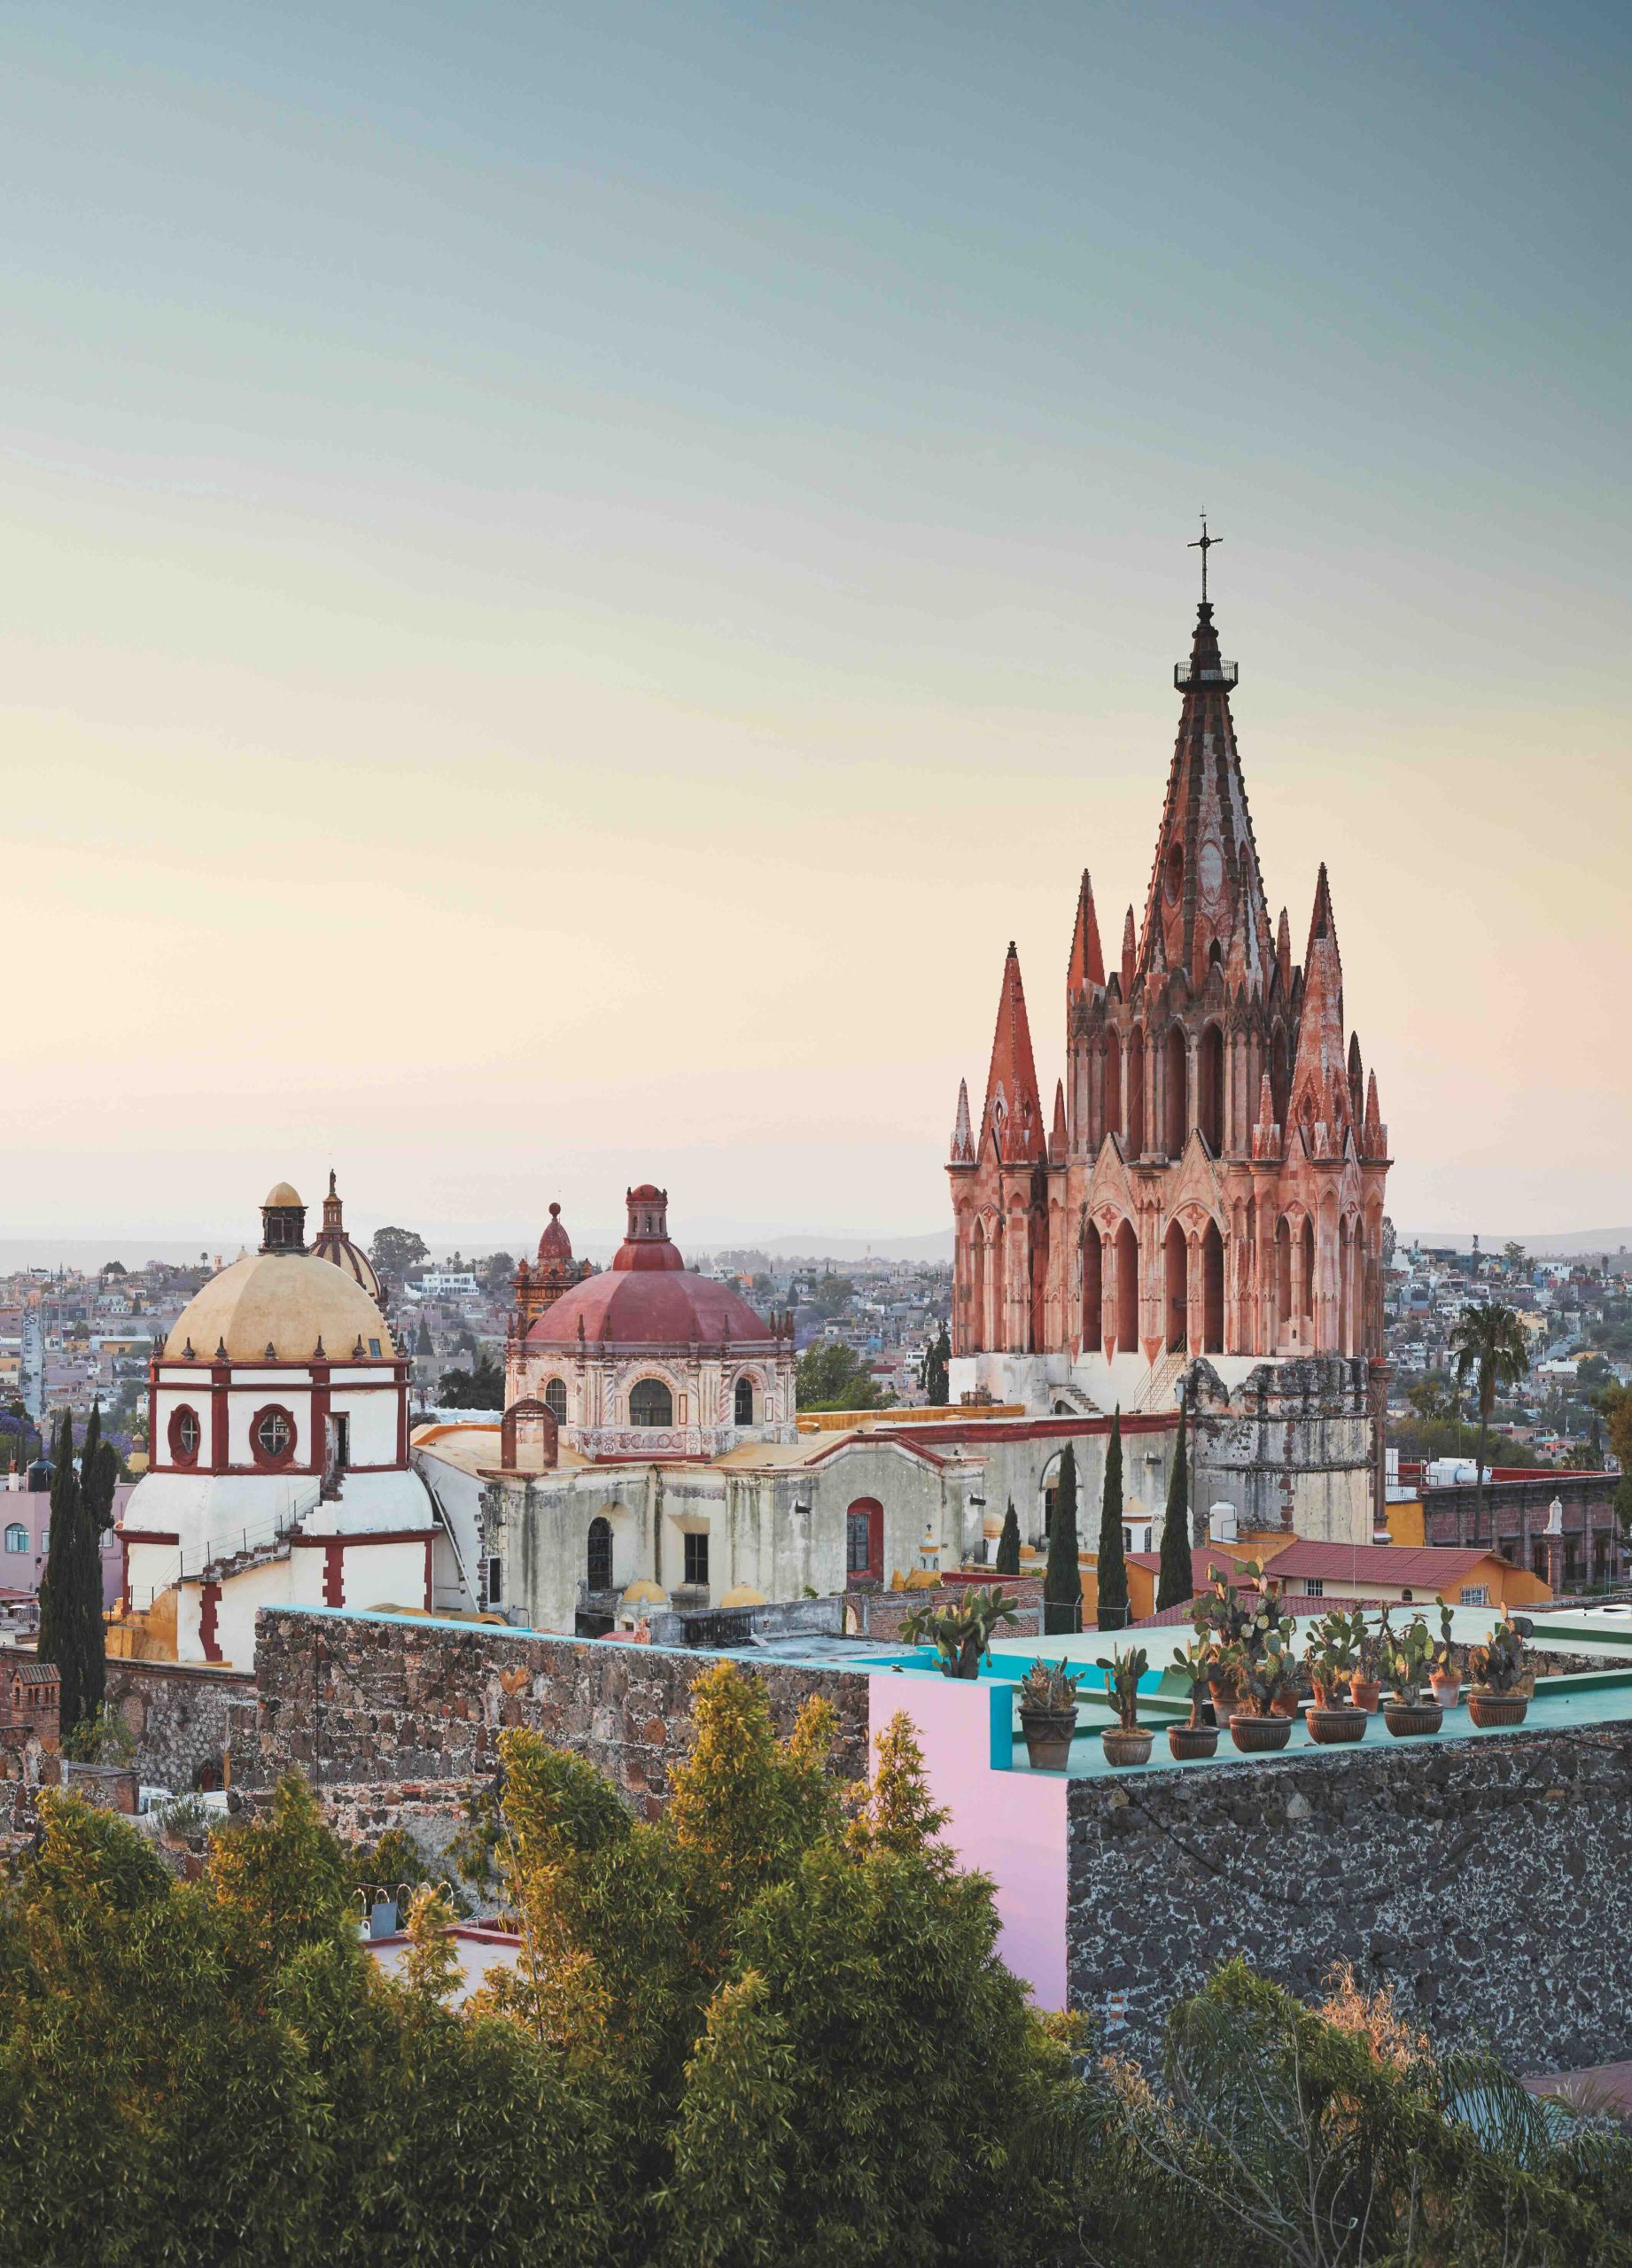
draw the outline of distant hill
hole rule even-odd
[[[1479,1233],[1481,1253],[1499,1253],[1509,1240],[1519,1243],[1532,1258],[1571,1257],[1617,1253],[1632,1247],[1632,1225],[1595,1230],[1517,1234],[1511,1231]],[[1473,1239],[1471,1233],[1419,1230],[1398,1231],[1402,1247],[1412,1243],[1465,1253],[1471,1250]]]

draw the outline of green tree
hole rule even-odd
[[[1104,1631],[1125,1627],[1129,1619],[1129,1601],[1123,1539],[1123,1460],[1119,1404],[1114,1414],[1107,1452],[1098,1560],[1098,1627]]]
[[[891,1406],[894,1398],[885,1394],[860,1358],[841,1340],[823,1340],[814,1342],[798,1360],[796,1370],[797,1408],[806,1410],[876,1410]]]
[[[1513,1310],[1498,1301],[1465,1305],[1452,1329],[1449,1343],[1459,1386],[1474,1380],[1479,1413],[1474,1542],[1496,1539],[1480,1537],[1484,1524],[1484,1472],[1488,1427],[1497,1394],[1502,1388],[1518,1386],[1528,1371],[1528,1351],[1524,1332]]]
[[[1012,1496],[1007,1503],[994,1565],[995,1573],[1008,1575],[1018,1575],[1020,1572],[1021,1537],[1018,1518]]]
[[[1077,1481],[1074,1444],[1068,1441],[1061,1451],[1057,1472],[1043,1587],[1045,1631],[1049,1635],[1076,1633],[1081,1629],[1082,1596],[1077,1516]]]
[[[1177,1429],[1169,1486],[1161,1547],[1160,1568],[1155,1604],[1158,1612],[1181,1604],[1193,1595],[1189,1512],[1187,1423],[1186,1403],[1181,1397]]]
[[[1619,1464],[1620,1475],[1614,1499],[1614,1508],[1624,1535],[1632,1536],[1632,1388],[1616,1386],[1606,1390],[1599,1398],[1612,1450]]]
[[[105,1674],[100,1553],[101,1530],[95,1505],[112,1504],[113,1489],[108,1479],[109,1459],[116,1480],[117,1456],[101,1439],[99,1407],[94,1408],[87,1428],[83,1470],[75,1470],[71,1414],[64,1412],[54,1447],[51,1529],[46,1567],[42,1585],[38,1658],[56,1663],[60,1679],[60,1722],[69,1736],[95,1720],[102,1706]],[[87,1484],[93,1500],[87,1503]]]
[[[442,1372],[437,1390],[438,1406],[486,1410],[502,1410],[505,1405],[505,1383],[503,1371],[491,1355],[484,1355],[471,1370],[454,1369]]]
[[[409,1270],[429,1259],[429,1248],[418,1233],[396,1226],[384,1226],[374,1234],[369,1248],[371,1260],[378,1275],[400,1286]]]

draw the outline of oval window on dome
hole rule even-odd
[[[167,1430],[171,1460],[175,1465],[190,1466],[197,1463],[202,1438],[202,1428],[197,1411],[190,1406],[183,1405],[175,1410],[170,1418]]]
[[[291,1415],[281,1406],[271,1406],[258,1411],[252,1424],[252,1441],[257,1462],[264,1465],[279,1465],[288,1463],[293,1454],[295,1444],[295,1429]]]
[[[669,1427],[672,1423],[672,1395],[667,1384],[660,1379],[642,1379],[631,1388],[629,1402],[631,1427],[655,1428]]]

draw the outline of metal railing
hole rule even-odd
[[[128,1605],[133,1612],[150,1607],[162,1592],[186,1580],[206,1577],[223,1564],[278,1543],[299,1526],[307,1514],[317,1509],[322,1501],[321,1483],[292,1495],[284,1507],[272,1515],[213,1535],[208,1546],[179,1547],[160,1564],[159,1573],[144,1578],[141,1588],[145,1596],[136,1596],[135,1582]],[[128,1547],[136,1547],[144,1542],[138,1531],[124,1538]]]
[[[1187,660],[1174,666],[1174,682],[1176,689],[1185,690],[1195,685],[1218,685],[1227,688],[1234,687],[1239,681],[1239,663],[1222,659],[1216,666],[1196,667]]]

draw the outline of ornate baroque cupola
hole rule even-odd
[[[269,1191],[260,1208],[263,1225],[262,1254],[307,1252],[305,1235],[306,1207],[292,1185],[281,1180]]]
[[[610,1263],[615,1271],[682,1270],[685,1266],[683,1257],[669,1239],[666,1222],[667,1192],[650,1184],[642,1184],[626,1191],[627,1226],[626,1239]]]
[[[323,1225],[313,1248],[315,1255],[330,1262],[349,1274],[377,1304],[382,1302],[382,1290],[377,1273],[367,1254],[347,1236],[343,1219],[343,1202],[338,1192],[336,1173],[330,1169],[328,1192],[323,1201]]]
[[[561,1220],[561,1204],[553,1201],[548,1208],[549,1220],[539,1240],[536,1265],[531,1267],[525,1258],[520,1262],[515,1280],[518,1317],[523,1328],[591,1273],[590,1262],[576,1261],[568,1232]]]

